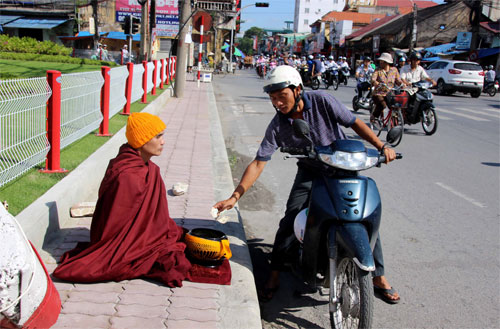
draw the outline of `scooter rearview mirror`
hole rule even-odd
[[[310,130],[309,126],[307,122],[301,119],[295,119],[292,124],[294,131],[295,136],[301,138],[305,138],[309,139],[310,137]]]
[[[310,136],[310,128],[307,122],[301,119],[295,119],[292,124],[293,129],[294,131],[294,135],[299,138],[302,138],[308,140],[311,144],[312,145],[313,144],[312,140]]]

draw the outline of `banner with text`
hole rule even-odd
[[[156,0],[156,35],[166,37],[175,37],[179,29],[179,21],[178,0]],[[123,22],[125,16],[132,15],[141,19],[141,5],[135,0],[116,0],[116,22]]]

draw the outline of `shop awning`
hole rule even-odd
[[[110,31],[112,32],[108,32],[107,36],[104,38],[108,39],[125,40],[127,40],[127,36],[124,32],[114,31]],[[136,35],[132,35],[132,40],[135,41],[140,41],[140,34],[134,34]]]
[[[51,29],[64,23],[69,20],[65,19],[38,19],[20,18],[13,21],[3,25],[4,28],[15,28],[36,29]]]
[[[0,25],[3,25],[18,19],[22,17],[23,16],[12,16],[0,15]]]

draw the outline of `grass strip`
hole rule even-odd
[[[46,77],[46,70],[55,70],[59,71],[63,74],[91,71],[100,71],[102,67],[97,65],[75,64],[68,63],[48,62],[28,61],[16,60],[0,59],[0,79],[28,78],[39,77]]]
[[[98,129],[79,140],[69,145],[61,151],[61,167],[69,171],[66,173],[43,174],[38,171],[45,168],[45,162],[38,165],[16,179],[8,183],[0,188],[0,201],[6,201],[9,205],[9,212],[14,216],[18,214],[62,179],[73,170],[99,148],[108,141],[111,137],[98,137],[94,135],[98,132]],[[117,114],[109,120],[109,133],[114,134],[126,125],[128,116]],[[132,104],[130,109],[131,113],[142,111],[148,104],[144,104],[138,101]],[[148,94],[148,103],[152,102],[166,90],[168,86],[163,89],[156,88],[158,94],[154,95]]]

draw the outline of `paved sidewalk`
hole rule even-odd
[[[229,221],[223,225],[211,219],[210,210],[215,201],[229,196],[232,191],[232,179],[211,84],[202,83],[199,89],[195,82],[187,82],[183,99],[171,98],[158,115],[166,122],[165,145],[162,155],[152,159],[160,168],[167,189],[170,214],[178,224],[187,228],[206,227],[222,230],[229,236],[233,256],[231,260],[232,282],[230,286],[224,286],[186,282],[182,288],[169,288],[158,283],[139,279],[127,281],[90,284],[76,284],[54,281],[62,299],[62,311],[55,328],[261,328],[260,316],[253,278],[252,267],[241,220],[235,210],[228,212]],[[56,261],[65,251],[74,247],[78,241],[88,241],[91,218],[74,219],[74,226],[65,228],[64,235],[43,248],[50,255],[43,256],[50,273],[56,266]],[[188,193],[175,197],[170,190],[173,184],[179,182],[189,183]]]

